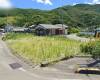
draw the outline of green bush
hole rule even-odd
[[[69,28],[68,33],[79,33],[81,31],[77,28]]]
[[[100,40],[98,41],[91,42],[84,44],[82,44],[81,47],[81,51],[84,53],[92,55],[92,57],[98,59],[96,58],[100,58]]]

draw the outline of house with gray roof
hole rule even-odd
[[[36,26],[35,29],[35,34],[40,35],[64,35],[66,33],[65,30],[66,28],[67,30],[68,26],[60,24],[53,25],[51,24],[40,24]]]
[[[12,32],[13,30],[13,26],[9,24],[7,24],[4,29],[4,32]]]
[[[28,28],[20,27],[14,27],[13,30],[13,32],[23,32]]]

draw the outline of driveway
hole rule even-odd
[[[84,42],[89,42],[90,40],[94,41],[94,39],[86,38],[80,37],[75,34],[69,34],[71,35],[66,35],[67,38],[70,39],[79,41]]]
[[[76,65],[77,64],[84,63],[88,63],[86,62],[90,59],[86,58],[88,59],[81,58],[83,59],[79,58],[75,58],[68,60],[62,61],[54,65],[50,65],[49,67],[41,68],[38,67],[34,69],[29,66],[25,63],[21,61],[17,58],[11,54],[11,53],[5,44],[1,39],[0,41],[0,80],[100,80],[100,76],[98,75],[88,75],[78,74],[74,74],[74,72],[73,72]],[[16,66],[15,64],[14,66],[10,66],[14,63],[18,63],[17,64],[17,67],[19,68],[14,68],[12,67]],[[20,65],[19,67],[18,65],[19,63]],[[11,65],[9,65],[10,63]]]

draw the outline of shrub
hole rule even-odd
[[[91,56],[96,59],[99,58],[100,58],[100,41],[93,41],[95,42],[91,42],[84,44],[81,45],[81,51],[87,54],[93,55]]]
[[[68,33],[79,33],[81,31],[77,28],[69,28]]]

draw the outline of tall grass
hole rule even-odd
[[[31,34],[20,34],[16,33],[18,34],[12,33],[13,34],[9,33],[11,34],[7,34],[5,38],[3,39],[7,41],[10,47],[13,51],[15,54],[19,54],[21,56],[34,62],[35,63],[40,63],[44,61],[51,61],[57,59],[61,57],[68,57],[76,55],[79,53],[80,53],[80,42],[75,41],[71,40],[69,40],[61,36],[51,36],[53,37],[47,36],[46,37],[40,36],[35,36]],[[8,37],[9,36],[11,37]]]

